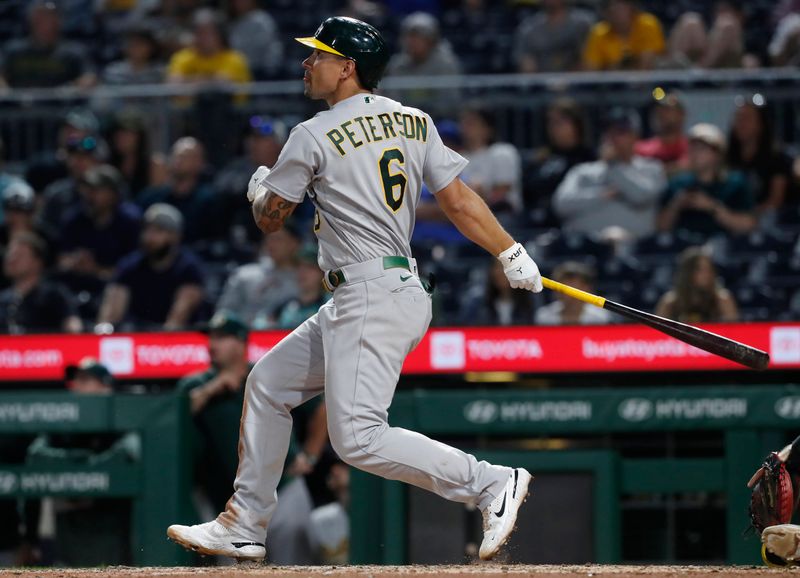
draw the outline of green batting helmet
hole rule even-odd
[[[319,27],[313,37],[295,38],[298,42],[321,51],[335,54],[355,61],[357,75],[363,87],[369,90],[376,88],[383,74],[389,59],[389,53],[385,41],[378,30],[365,22],[350,17],[332,17],[325,20]]]

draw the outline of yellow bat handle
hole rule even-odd
[[[579,300],[596,306],[602,308],[605,306],[606,299],[602,297],[583,291],[561,283],[552,280],[542,276],[543,287],[562,293]]]

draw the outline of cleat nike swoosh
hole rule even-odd
[[[504,514],[506,504],[507,494],[507,492],[504,496],[503,503],[502,501],[501,507],[498,512],[495,512],[495,515],[499,518],[501,518]]]
[[[399,281],[404,282],[413,277],[413,275],[403,276],[401,274],[400,279],[401,280]]]

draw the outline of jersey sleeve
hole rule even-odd
[[[316,140],[304,126],[298,125],[291,132],[274,166],[261,184],[268,190],[291,202],[301,203],[318,170],[322,159],[322,152]]]
[[[423,180],[431,192],[438,193],[454,180],[464,169],[468,163],[466,159],[446,146],[443,142],[433,122],[429,119],[430,137],[427,145],[423,173]]]

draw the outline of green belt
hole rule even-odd
[[[383,258],[383,269],[402,268],[411,271],[411,267],[408,258],[400,256],[388,256]],[[347,280],[342,269],[328,271],[327,278],[327,283],[331,288],[335,288],[345,283]]]

